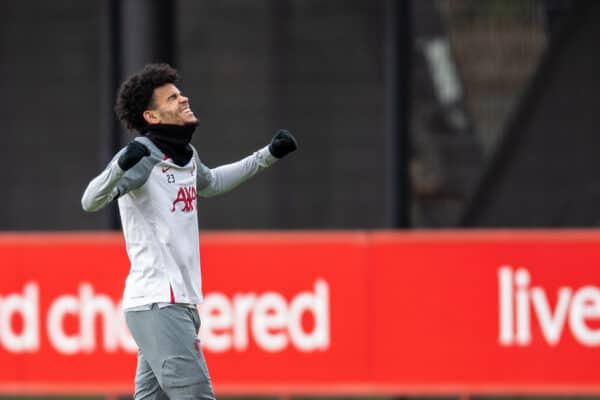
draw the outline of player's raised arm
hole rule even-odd
[[[104,208],[108,203],[121,195],[118,184],[128,170],[137,164],[144,157],[151,154],[147,147],[137,141],[132,141],[114,157],[102,173],[93,179],[88,185],[82,197],[81,201],[82,207],[85,211],[94,212]]]
[[[202,197],[210,197],[228,192],[274,163],[279,159],[292,152],[298,148],[297,141],[289,131],[281,129],[276,132],[269,145],[236,162],[224,165],[211,169],[207,167],[197,158],[198,164],[197,177],[198,195]]]

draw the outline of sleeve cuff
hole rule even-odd
[[[113,165],[113,170],[116,175],[122,176],[125,172],[119,165],[118,162],[118,160],[114,160]]]
[[[268,145],[257,151],[257,154],[259,159],[261,163],[268,167],[269,166],[275,163],[278,159],[272,155],[269,149],[269,145]]]

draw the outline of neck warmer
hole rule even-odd
[[[141,134],[149,138],[167,157],[171,158],[176,165],[183,166],[189,162],[193,154],[192,148],[189,144],[197,124],[196,123],[182,125],[162,124],[157,124],[149,125]]]

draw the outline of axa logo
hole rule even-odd
[[[503,266],[498,270],[499,308],[499,344],[506,347],[515,346],[525,347],[532,344],[532,325],[538,323],[542,338],[550,346],[558,345],[566,330],[570,331],[575,340],[580,344],[587,347],[595,347],[600,346],[600,329],[596,323],[600,317],[600,288],[591,285],[587,285],[577,288],[566,286],[559,287],[556,293],[550,293],[541,286],[531,285],[532,279],[530,272],[522,267],[514,270],[509,266]]]
[[[180,211],[185,212],[190,212],[194,210],[194,206],[197,198],[196,188],[193,186],[189,186],[187,187],[180,187],[178,191],[176,199],[173,201],[172,205],[171,212],[175,212],[179,208]]]

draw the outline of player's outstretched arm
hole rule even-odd
[[[85,211],[92,212],[98,211],[104,207],[111,201],[119,196],[116,186],[125,173],[138,163],[144,157],[150,155],[150,152],[146,146],[135,140],[131,142],[114,157],[102,173],[93,179],[88,185],[81,199],[82,207]]]
[[[268,167],[284,156],[294,151],[298,148],[297,141],[289,131],[281,129],[277,131],[268,145],[249,156],[236,162],[224,165],[211,169],[207,167],[197,158],[198,166],[197,172],[198,194],[202,197],[208,197],[226,193]]]

